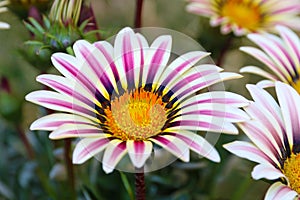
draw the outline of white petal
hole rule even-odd
[[[165,135],[163,136],[157,136],[148,140],[150,140],[157,144],[171,153],[178,158],[185,162],[188,162],[190,158],[189,149],[185,142],[184,142],[180,139],[170,135]]]
[[[126,148],[127,146],[129,156],[132,162],[135,167],[140,168],[144,166],[147,159],[148,159],[152,152],[152,147],[153,149],[152,143],[148,141],[138,141],[128,140],[126,144]]]
[[[134,87],[138,88],[141,59],[141,51],[139,43],[137,37],[131,28],[127,27],[121,30],[117,35],[115,39],[114,46],[114,61],[117,68],[119,72],[119,75],[124,77],[120,77],[120,79],[122,86],[125,90],[129,87],[133,88]]]
[[[251,174],[254,179],[257,180],[263,178],[265,178],[269,180],[273,180],[278,179],[284,177],[285,177],[280,170],[269,164],[260,164],[256,166],[255,166]]]
[[[93,138],[85,138],[81,140],[77,143],[73,153],[73,163],[76,164],[81,164],[83,163],[100,152],[104,150],[107,146],[109,144],[110,140],[108,139],[103,135],[102,136]]]
[[[276,82],[275,87],[279,103],[280,103],[282,114],[284,121],[286,132],[290,146],[291,150],[294,143],[298,143],[299,141],[300,140],[296,138],[299,138],[300,132],[300,110],[299,106],[300,98],[298,93],[290,86],[286,84],[280,82]],[[296,141],[293,140],[296,139]]]
[[[112,172],[118,163],[127,152],[126,143],[118,139],[115,139],[110,142],[105,151],[103,157],[103,161],[102,159],[103,164],[102,165],[103,169],[107,174]]]
[[[227,144],[225,144],[222,146],[230,152],[242,158],[244,158],[254,162],[265,164],[269,164],[272,162],[270,158],[263,152],[254,145],[252,143],[241,141],[235,141]]]
[[[96,125],[96,123],[88,119],[77,115],[61,113],[54,113],[40,118],[32,123],[30,127],[31,130],[43,130],[52,131],[64,124],[83,124]]]
[[[66,124],[62,125],[53,131],[49,136],[50,139],[59,139],[70,138],[89,137],[97,137],[100,135],[105,135],[101,129],[95,126],[84,124]]]
[[[215,162],[220,162],[220,157],[218,153],[214,147],[209,143],[201,136],[193,132],[185,130],[178,130],[172,132],[172,136],[174,133],[174,136],[180,139],[186,143],[191,150],[199,154],[200,155],[205,157]]]
[[[265,200],[295,200],[295,196],[296,198],[298,196],[297,192],[293,190],[287,186],[283,184],[280,182],[275,182],[268,190],[264,199]]]

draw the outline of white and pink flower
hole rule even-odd
[[[0,1],[0,13],[5,12],[7,11],[7,7],[4,7],[9,4],[9,1],[5,0],[4,1]],[[10,27],[10,25],[8,23],[0,21],[0,29],[9,29]]]
[[[245,121],[248,117],[239,107],[248,105],[248,100],[241,96],[230,92],[219,91],[196,93],[200,90],[219,82],[240,77],[237,73],[219,72],[223,69],[211,64],[196,65],[203,58],[209,55],[209,53],[198,51],[189,52],[178,57],[170,63],[172,39],[169,35],[163,35],[157,38],[149,45],[145,37],[129,28],[124,28],[117,34],[113,46],[106,41],[100,41],[92,44],[83,40],[77,41],[73,47],[75,56],[62,53],[55,53],[52,57],[53,66],[64,76],[45,74],[37,77],[37,81],[53,89],[55,91],[34,91],[26,96],[26,100],[59,112],[40,118],[31,125],[31,130],[43,130],[52,131],[49,137],[53,139],[74,138],[81,138],[75,148],[73,155],[73,162],[77,164],[83,163],[99,153],[103,153],[102,163],[104,171],[108,173],[112,172],[123,157],[128,154],[133,167],[139,168],[143,167],[155,148],[159,147],[165,149],[183,161],[188,162],[190,158],[189,154],[191,150],[215,162],[219,162],[220,158],[216,149],[201,136],[195,133],[198,130],[230,133],[237,134],[239,130],[231,123]]]
[[[238,123],[239,126],[252,142],[240,141],[235,141],[223,146],[232,153],[238,156],[249,160],[258,163],[252,171],[252,176],[255,180],[264,178],[275,181],[266,193],[265,200],[280,200],[278,199],[291,200],[298,199],[300,191],[300,136],[300,106],[299,108],[300,97],[298,93],[290,86],[284,83],[278,81],[274,83],[279,105],[268,92],[256,85],[246,85],[254,101],[244,108],[251,118],[249,121]]]
[[[281,81],[286,83],[290,85],[300,93],[300,40],[298,36],[293,32],[289,28],[281,26],[276,26],[277,29],[281,37],[271,34],[251,34],[247,35],[248,38],[259,46],[260,48],[253,47],[249,46],[239,48],[244,52],[252,56],[262,62],[271,72],[268,71],[256,66],[246,66],[241,69],[240,72],[245,73],[250,73],[259,75],[267,79],[263,80],[257,83],[260,87],[267,87],[274,86],[274,81]]]
[[[276,25],[284,25],[296,30],[300,30],[300,19],[298,15],[300,14],[300,0],[290,0],[286,1],[278,0],[188,0],[187,11],[195,14],[209,18],[211,26],[221,26],[221,31],[223,34],[227,34],[233,31],[235,35],[239,36],[255,32],[273,32]]]

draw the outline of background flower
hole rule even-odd
[[[266,71],[259,67],[253,66],[247,66],[242,68],[239,72],[246,73],[251,73],[259,75],[270,80],[264,80],[258,83],[261,87],[268,87],[274,85],[274,81],[279,80],[288,84],[294,87],[300,94],[300,83],[299,79],[300,67],[300,41],[298,36],[288,28],[281,26],[276,26],[277,29],[281,37],[275,35],[267,34],[249,34],[247,37],[259,46],[261,49],[254,47],[249,46],[239,48],[243,51],[257,59],[267,66],[273,73]]]
[[[210,24],[213,26],[217,26],[221,25],[221,33],[226,34],[232,31],[238,36],[246,34],[250,32],[274,31],[274,25],[285,25],[297,30],[300,30],[300,18],[297,16],[300,12],[300,4],[299,0],[291,0],[287,1],[275,0],[189,0],[190,3],[186,6],[187,11],[199,15],[210,18]]]
[[[157,144],[185,162],[189,161],[189,149],[215,162],[219,162],[220,158],[216,150],[203,138],[193,132],[198,130],[230,133],[235,134],[239,132],[232,123],[246,120],[247,116],[237,107],[247,105],[247,100],[239,95],[227,92],[209,92],[195,95],[196,92],[218,82],[229,79],[240,78],[238,74],[224,72],[220,73],[221,69],[214,65],[203,64],[193,67],[198,61],[210,54],[200,51],[188,52],[169,63],[172,40],[170,36],[164,35],[156,38],[150,46],[142,34],[135,34],[131,28],[125,28],[117,34],[113,48],[108,42],[102,41],[91,44],[82,40],[74,44],[75,57],[61,53],[53,54],[52,59],[53,64],[65,77],[53,75],[42,75],[37,77],[38,81],[54,89],[57,92],[43,91],[33,92],[26,96],[27,100],[51,109],[68,113],[52,114],[37,120],[31,126],[31,130],[48,130],[53,131],[50,135],[51,139],[73,138],[83,138],[76,146],[73,155],[73,163],[82,163],[100,152],[104,151],[103,160],[103,170],[108,173],[112,172],[124,155],[128,154],[134,167],[139,168],[143,167]]]
[[[254,101],[244,109],[250,116],[252,120],[245,122],[239,123],[239,126],[252,142],[240,141],[235,141],[223,146],[232,153],[238,156],[258,163],[252,171],[252,176],[255,180],[264,178],[275,182],[269,189],[265,197],[266,200],[280,199],[293,200],[300,192],[300,171],[299,166],[300,162],[299,157],[300,147],[299,149],[300,111],[298,104],[300,101],[300,97],[294,89],[285,83],[279,82],[275,82],[275,87],[279,105],[277,103],[269,93],[255,85],[246,85]]]
[[[9,1],[5,1],[7,0],[3,1],[0,1],[0,13],[7,11],[7,8],[5,6],[9,4]],[[10,25],[8,23],[2,22],[0,20],[0,29],[6,29],[10,28]]]

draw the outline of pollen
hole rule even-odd
[[[252,31],[256,30],[259,26],[260,28],[260,24],[262,21],[262,14],[259,6],[258,3],[252,2],[247,1],[249,0],[224,0],[226,1],[222,1],[221,8],[221,13],[220,11],[221,16],[227,17],[228,18],[230,23],[234,23],[241,27],[248,29]]]
[[[300,191],[300,154],[292,154],[290,158],[287,159],[284,163],[284,167],[283,171],[285,175],[288,178],[290,186],[293,190],[295,190],[299,195]]]
[[[162,100],[162,98],[155,93],[146,91],[142,89],[140,89],[133,92],[124,94],[118,98],[114,99],[111,103],[111,106],[106,108],[104,112],[106,116],[106,120],[104,124],[109,132],[114,136],[124,141],[129,140],[134,140],[136,141],[145,140],[160,133],[163,126],[164,126],[167,119],[165,104]]]

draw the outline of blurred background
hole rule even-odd
[[[11,29],[0,31],[0,152],[0,199],[91,199],[107,200],[112,199],[131,199],[134,188],[134,174],[115,171],[107,176],[103,171],[101,165],[97,160],[92,159],[84,164],[73,166],[73,178],[68,177],[67,163],[63,141],[51,141],[48,137],[48,132],[42,131],[30,131],[29,126],[36,119],[44,115],[49,111],[25,101],[23,97],[31,91],[44,88],[34,80],[39,73],[57,73],[47,60],[51,54],[49,50],[36,51],[35,44],[25,42],[34,38],[23,22],[28,20],[29,8],[34,5],[41,14],[48,15],[52,2],[48,0],[32,1],[11,0],[8,12],[1,13],[0,20],[10,23]],[[222,148],[222,144],[235,140],[237,137],[245,139],[242,132],[239,136],[222,135],[216,145],[217,150],[221,153],[222,163],[216,164],[193,155],[190,163],[175,162],[166,168],[146,174],[147,199],[166,200],[245,200],[262,199],[269,184],[263,180],[255,181],[251,179],[251,171],[254,164],[231,155]],[[238,50],[238,47],[250,43],[246,38],[236,38],[232,35],[221,35],[219,29],[210,27],[207,19],[201,18],[185,11],[186,2],[182,0],[144,0],[142,19],[142,27],[163,27],[184,33],[198,42],[208,51],[212,53],[212,58],[226,71],[238,72],[241,67],[247,64],[255,64],[256,61]],[[101,39],[105,39],[113,35],[126,26],[133,27],[136,5],[136,0],[92,0],[84,2],[92,7],[97,25],[100,30]],[[228,81],[225,84],[226,89],[250,98],[244,86],[248,83],[256,83],[259,78],[245,74],[243,79]],[[231,44],[227,43],[230,38]]]

